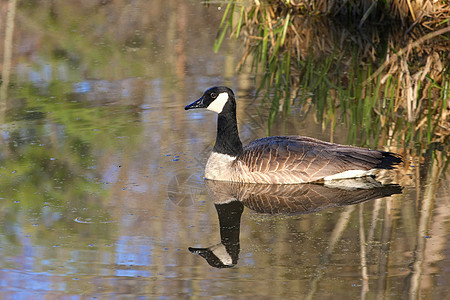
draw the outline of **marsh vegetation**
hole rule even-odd
[[[259,92],[262,96],[262,105],[268,107],[270,111],[267,124],[269,133],[275,118],[292,113],[292,107],[296,108],[295,113],[301,116],[312,109],[318,121],[331,130],[330,139],[336,126],[343,124],[349,127],[348,143],[377,147],[388,145],[396,150],[415,157],[421,156],[421,151],[433,143],[440,146],[449,144],[450,128],[449,98],[450,92],[450,8],[445,1],[291,1],[227,1],[216,41],[216,51],[225,37],[230,34],[244,43],[242,59],[237,68],[249,64],[256,77]]]

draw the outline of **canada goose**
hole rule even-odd
[[[401,156],[390,152],[373,150],[352,146],[335,144],[301,136],[274,136],[257,139],[244,147],[239,137],[236,116],[236,103],[234,93],[229,87],[219,86],[206,90],[202,97],[185,107],[185,110],[200,108],[204,108],[218,113],[217,135],[215,145],[205,167],[205,178],[215,180],[249,183],[282,184],[291,184],[333,180],[368,176],[373,174],[374,169],[391,169],[402,161]]]

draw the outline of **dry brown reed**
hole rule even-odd
[[[358,1],[329,1],[284,0],[280,1],[255,1],[249,6],[237,6],[241,1],[232,1],[228,6],[221,29],[223,34],[229,27],[236,36],[244,36],[245,52],[239,66],[250,58],[254,69],[262,74],[261,90],[270,91],[271,112],[268,126],[279,111],[287,111],[297,98],[309,99],[311,94],[323,94],[323,100],[318,106],[325,121],[335,122],[336,107],[351,112],[343,112],[352,123],[370,128],[375,121],[379,124],[372,132],[367,131],[367,135],[382,136],[380,130],[386,132],[387,138],[392,138],[394,132],[402,145],[422,141],[447,143],[450,135],[449,94],[450,72],[449,68],[450,30],[450,6],[443,1],[422,0],[418,1],[388,1],[383,5],[379,2],[366,0]],[[359,112],[352,116],[352,105]],[[239,13],[233,16],[234,9]]]

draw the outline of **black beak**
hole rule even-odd
[[[208,107],[203,103],[203,97],[200,98],[192,103],[186,106],[185,105],[185,110],[200,108],[204,108]]]

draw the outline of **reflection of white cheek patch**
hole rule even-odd
[[[222,244],[217,244],[219,245],[212,246],[211,249],[213,253],[223,264],[227,266],[231,266],[233,265],[232,258],[228,252],[226,250],[225,246]]]
[[[220,113],[222,112],[224,106],[228,100],[228,93],[224,92],[220,94],[219,94],[217,98],[212,102],[210,104],[207,108],[207,109],[215,112]]]

